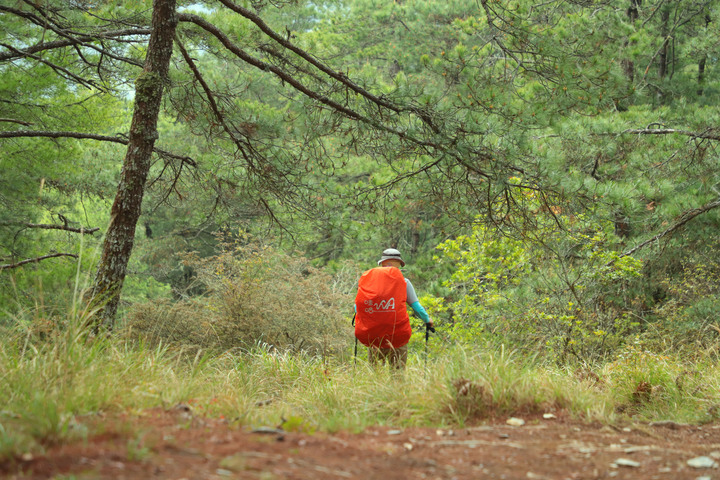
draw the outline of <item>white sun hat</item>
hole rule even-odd
[[[401,266],[405,267],[405,263],[402,258],[400,253],[397,249],[389,248],[383,251],[381,259],[378,261],[378,265],[381,265],[383,261],[388,260],[398,260],[401,262]]]

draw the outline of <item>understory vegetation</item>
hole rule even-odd
[[[526,315],[513,314],[516,329],[527,329],[522,335],[512,332],[511,318],[488,311],[464,326],[441,318],[446,308],[476,308],[469,297],[449,306],[428,296],[423,299],[437,320],[438,333],[425,340],[423,331],[417,328],[411,341],[408,370],[400,372],[367,363],[364,348],[354,357],[349,315],[340,315],[342,298],[351,303],[347,291],[353,288],[275,250],[228,246],[222,254],[202,261],[192,257],[187,260],[198,272],[204,294],[188,302],[138,304],[127,317],[127,323],[112,336],[90,334],[86,319],[92,312],[74,310],[40,331],[31,327],[39,322],[28,319],[2,331],[5,339],[0,346],[0,404],[0,458],[36,452],[56,443],[87,438],[89,419],[102,415],[155,408],[172,409],[182,404],[196,415],[225,419],[238,428],[272,426],[291,431],[357,431],[371,425],[406,426],[465,426],[514,416],[536,421],[544,415],[620,425],[652,421],[705,424],[720,418],[720,372],[713,349],[700,350],[690,357],[677,343],[663,343],[657,331],[645,332],[627,326],[632,338],[603,343],[594,332],[572,334],[568,329],[600,328],[579,323],[579,309],[549,301],[539,302],[545,312],[559,307],[557,318],[546,312],[542,329]],[[508,273],[522,256],[517,244],[503,241],[501,245],[477,245],[474,261],[487,263],[502,251]],[[581,361],[559,357],[553,346],[571,342],[576,349],[602,353]],[[276,294],[295,301],[297,305],[285,312],[261,307]],[[468,237],[443,246],[446,250],[471,241]],[[517,289],[522,282],[507,278],[502,283]],[[483,294],[500,295],[488,281]],[[325,316],[316,315],[323,308],[332,309]],[[245,298],[239,288],[256,294]],[[528,342],[534,337],[538,342],[537,349]]]
[[[656,421],[703,424],[720,419],[720,370],[713,322],[718,264],[683,260],[679,284],[655,271],[651,277],[642,262],[613,254],[614,233],[580,226],[581,233],[547,233],[556,250],[553,255],[514,238],[492,236],[480,223],[471,233],[440,243],[429,271],[446,279],[433,283],[421,297],[438,330],[427,339],[418,319],[409,345],[410,359],[405,373],[367,363],[364,346],[355,355],[350,321],[357,276],[362,272],[348,264],[331,274],[298,254],[293,256],[240,235],[221,239],[216,256],[185,255],[182,268],[191,269],[193,280],[177,298],[134,303],[112,334],[93,334],[86,319],[94,313],[83,309],[80,274],[67,312],[50,315],[42,303],[28,309],[3,328],[0,349],[0,433],[0,458],[40,451],[53,444],[85,438],[98,415],[188,406],[195,415],[223,418],[237,428],[271,426],[293,431],[357,431],[372,425],[405,426],[464,426],[516,416],[535,422],[544,415],[620,425]],[[664,292],[661,301],[641,297],[649,276]]]

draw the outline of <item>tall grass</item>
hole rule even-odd
[[[360,430],[371,425],[406,426],[461,426],[512,415],[529,417],[549,412],[592,421],[665,420],[704,422],[714,419],[720,407],[720,371],[715,364],[688,366],[675,359],[629,350],[614,363],[588,370],[553,367],[504,349],[450,346],[435,350],[427,364],[421,356],[412,355],[404,373],[371,366],[361,359],[356,363],[298,353],[282,353],[260,345],[251,351],[209,355],[189,355],[182,350],[87,335],[80,321],[73,321],[49,340],[38,341],[16,332],[0,345],[0,458],[35,451],[51,444],[88,435],[85,416],[101,413],[136,411],[156,407],[169,409],[180,403],[189,405],[196,415],[223,417],[236,426],[280,426],[287,430]]]

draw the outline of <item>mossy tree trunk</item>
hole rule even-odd
[[[103,246],[102,256],[90,294],[91,305],[98,309],[92,321],[95,332],[102,326],[112,329],[128,264],[133,247],[136,228],[140,216],[145,187],[151,163],[151,157],[155,141],[158,137],[157,126],[164,85],[167,81],[177,21],[175,0],[153,0],[152,28],[143,71],[136,82],[134,109],[129,136],[129,142],[115,199],[111,211],[111,217]]]

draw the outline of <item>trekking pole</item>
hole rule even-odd
[[[358,341],[357,337],[355,337],[354,354],[354,365],[358,364],[357,363],[357,355]],[[355,321],[356,313],[354,313],[353,318],[351,324],[354,328],[355,324]]]
[[[425,323],[426,330],[425,337],[425,367],[427,370],[428,349],[428,345],[430,332],[435,333],[435,328],[430,326],[429,323]]]

